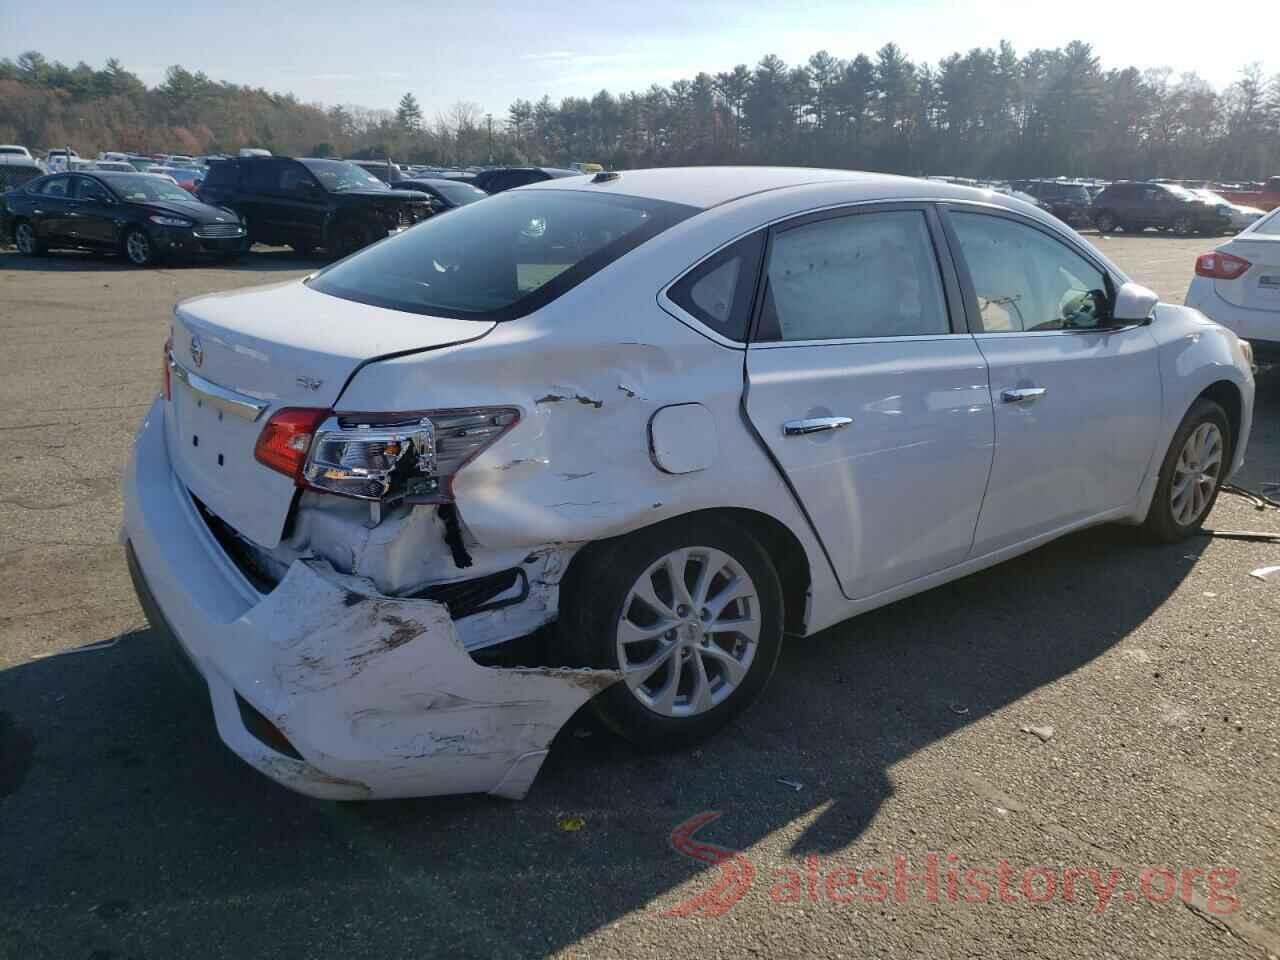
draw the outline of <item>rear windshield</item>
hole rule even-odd
[[[532,190],[500,194],[429,220],[332,266],[310,281],[311,288],[337,297],[411,313],[490,321],[513,320],[545,305],[645,241],[697,212],[696,208],[655,200],[576,191]]]

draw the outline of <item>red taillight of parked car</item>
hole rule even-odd
[[[1216,279],[1229,280],[1237,279],[1250,269],[1252,265],[1249,261],[1229,253],[1214,251],[1198,256],[1195,266],[1195,272],[1197,276]]]
[[[169,402],[172,398],[171,383],[171,377],[170,358],[172,346],[172,337],[170,336],[164,343],[162,359],[162,388],[164,399]]]
[[[329,414],[328,410],[317,408],[284,408],[275,413],[265,425],[256,443],[254,454],[256,459],[265,465],[298,481],[301,475],[316,429]]]

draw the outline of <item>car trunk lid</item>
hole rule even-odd
[[[206,296],[181,304],[175,312],[172,333],[173,370],[172,399],[165,412],[171,461],[179,478],[200,502],[246,538],[270,549],[280,542],[295,491],[292,479],[261,464],[254,457],[255,444],[267,420],[284,407],[332,408],[352,374],[367,361],[461,343],[481,337],[493,329],[494,323],[412,315],[335,298],[295,281],[252,290]]]

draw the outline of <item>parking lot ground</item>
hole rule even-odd
[[[1074,535],[1022,558],[789,645],[760,705],[696,751],[640,756],[581,716],[567,726],[527,800],[515,803],[480,797],[342,805],[297,798],[250,771],[219,744],[200,693],[183,685],[133,600],[119,544],[119,481],[136,425],[156,391],[171,304],[191,294],[301,276],[316,265],[281,251],[256,251],[235,267],[132,270],[113,260],[71,254],[28,260],[0,250],[0,849],[0,958],[159,958],[667,956],[1211,957],[1280,955],[1280,586],[1248,576],[1252,569],[1280,562],[1280,545],[1207,538],[1158,547],[1117,526]],[[1180,303],[1196,257],[1214,242],[1154,236],[1091,238],[1138,280]],[[1262,373],[1245,485],[1280,480],[1280,371]],[[717,810],[696,838],[742,854],[722,867],[679,854],[670,839],[679,824]],[[1222,496],[1209,526],[1280,532],[1280,515]],[[83,643],[116,639],[103,650],[66,654]],[[937,887],[930,897],[929,854],[937,855]]]

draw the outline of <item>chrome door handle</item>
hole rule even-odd
[[[818,418],[790,420],[783,423],[784,436],[796,436],[841,429],[853,423],[853,419],[849,417],[836,416]]]
[[[1001,391],[1001,401],[1007,403],[1018,403],[1038,399],[1044,396],[1047,392],[1046,388],[1037,387],[1035,388],[1025,388],[1005,389]]]

